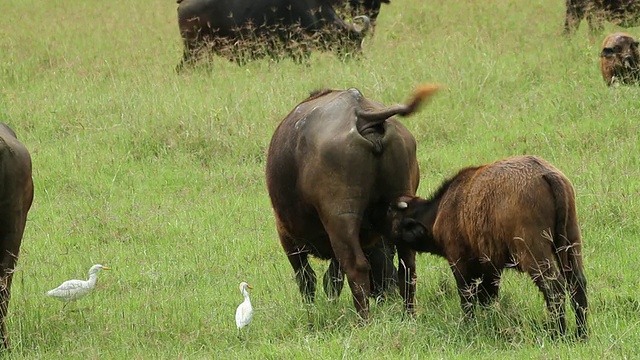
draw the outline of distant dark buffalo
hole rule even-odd
[[[468,316],[473,316],[474,303],[486,304],[497,299],[502,269],[512,267],[529,274],[543,294],[549,311],[556,322],[558,331],[564,335],[566,331],[564,302],[565,291],[569,291],[576,315],[577,333],[580,338],[587,338],[587,311],[586,280],[583,269],[581,236],[577,218],[574,189],[567,177],[545,160],[532,156],[516,156],[485,165],[466,168],[447,181],[427,200],[410,195],[398,198],[392,205],[388,214],[392,241],[420,252],[426,252],[446,257],[455,277],[463,309]]]
[[[362,27],[344,21],[330,4],[335,0],[178,0],[178,24],[184,44],[184,53],[183,58],[178,66],[178,71],[187,63],[192,62],[197,52],[205,45],[213,52],[241,63],[247,60],[261,57],[267,55],[277,59],[283,55],[299,59],[308,55],[309,49],[318,48],[350,53],[356,53],[360,51],[363,38],[370,26],[370,19],[365,16],[356,17],[364,22]],[[379,1],[374,1],[370,10],[375,13],[375,2],[379,10]]]
[[[618,32],[607,36],[604,40],[601,48],[600,61],[601,72],[604,80],[610,86],[617,84],[627,85],[630,84],[638,84],[640,81],[640,59],[639,42],[631,35],[626,33]]]
[[[409,104],[386,107],[364,97],[358,89],[326,90],[314,94],[295,107],[276,129],[268,150],[266,170],[267,187],[275,214],[277,229],[281,244],[293,268],[300,291],[309,303],[315,299],[316,277],[308,261],[309,254],[324,259],[335,259],[349,282],[357,312],[363,318],[367,318],[369,306],[367,298],[371,291],[370,264],[362,250],[380,244],[389,201],[405,193],[414,194],[418,186],[419,178],[415,138],[393,115],[407,116],[415,112],[420,104],[437,90],[436,86],[425,86],[418,90]],[[415,288],[415,251],[398,245],[398,285],[408,311],[413,313]]]
[[[17,139],[15,132],[4,123],[0,123],[0,329],[4,347],[9,349],[10,345],[9,337],[5,322],[10,298],[10,291],[14,269],[18,258],[21,242],[27,219],[27,214],[32,203],[34,191],[32,176],[31,158],[29,152]]]
[[[640,0],[566,0],[566,8],[565,33],[570,34],[576,31],[582,19],[586,17],[589,24],[589,28],[591,33],[601,32],[603,28],[603,21],[606,20],[619,26],[624,27],[634,27],[640,25]]]

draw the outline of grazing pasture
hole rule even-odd
[[[640,111],[638,86],[611,89],[602,82],[599,68],[600,38],[591,38],[585,25],[571,38],[563,37],[564,0],[448,1],[393,0],[379,15],[374,37],[365,38],[363,57],[344,61],[332,54],[313,53],[308,65],[260,60],[241,67],[216,56],[179,75],[173,69],[183,53],[173,0],[132,0],[120,2],[26,0],[5,2],[0,23],[0,120],[12,126],[32,155],[35,193],[14,278],[7,322],[13,348],[8,358],[130,358],[403,358],[632,358],[640,341]],[[313,89],[358,87],[365,95],[390,106],[425,81],[447,86],[418,115],[400,120],[417,137],[421,179],[418,195],[427,196],[459,168],[520,154],[537,154],[557,166],[574,184],[584,246],[584,266],[589,283],[590,339],[585,343],[552,341],[542,296],[529,279],[514,272],[505,272],[499,303],[476,312],[476,321],[464,322],[452,273],[443,259],[428,255],[417,256],[417,318],[403,318],[401,297],[371,307],[370,323],[359,327],[348,290],[334,304],[319,292],[314,306],[303,306],[292,271],[279,244],[265,183],[265,153],[276,125]],[[45,296],[46,291],[97,263],[113,268],[88,297],[61,312],[59,303]],[[246,339],[238,339],[234,318],[240,281],[251,283],[254,317]],[[312,265],[320,275],[328,263],[314,260]],[[607,22],[603,34],[621,30]],[[624,30],[638,37],[640,27]]]

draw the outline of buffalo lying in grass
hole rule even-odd
[[[390,207],[389,214],[391,238],[400,246],[407,246],[419,252],[427,252],[445,257],[451,266],[458,288],[463,309],[468,316],[472,316],[475,302],[486,304],[498,297],[500,279],[503,269],[512,267],[529,274],[544,296],[548,309],[557,323],[557,328],[562,335],[566,332],[564,302],[567,285],[576,315],[577,333],[580,338],[587,338],[587,310],[586,281],[583,269],[581,235],[577,220],[574,190],[571,183],[559,170],[543,159],[532,156],[516,156],[482,166],[465,168],[444,183],[429,200],[425,200],[411,195],[398,198]]]
[[[15,132],[4,123],[0,123],[0,329],[4,348],[10,348],[9,337],[5,322],[9,303],[13,272],[17,261],[28,212],[32,203],[34,191],[32,176],[32,167],[30,155],[25,146],[18,141]]]
[[[415,138],[393,115],[407,116],[415,112],[420,104],[437,90],[436,86],[426,86],[419,89],[409,104],[386,107],[365,97],[356,89],[322,91],[314,94],[295,107],[276,129],[268,150],[266,172],[267,187],[275,214],[277,229],[281,244],[293,268],[300,291],[308,303],[315,299],[316,277],[308,261],[308,256],[313,255],[323,259],[336,259],[340,269],[346,276],[352,292],[356,310],[363,319],[368,317],[370,286],[370,265],[362,249],[374,246],[381,240],[388,203],[402,194],[414,194],[418,186],[419,178]],[[415,288],[415,251],[399,245],[398,285],[408,311],[413,312]]]

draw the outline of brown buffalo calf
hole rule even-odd
[[[466,168],[447,181],[427,200],[412,196],[403,196],[390,206],[389,214],[391,238],[399,245],[407,246],[419,252],[427,252],[445,257],[451,266],[458,287],[463,309],[468,316],[473,316],[473,305],[477,301],[484,305],[497,298],[502,270],[509,267],[528,273],[543,294],[548,308],[555,320],[561,335],[566,331],[564,302],[567,285],[576,315],[578,337],[587,338],[587,311],[586,280],[583,272],[581,235],[577,220],[574,189],[566,176],[545,160],[534,156],[516,156],[485,165]]]
[[[9,338],[5,323],[9,302],[13,271],[16,263],[26,222],[27,214],[33,199],[33,189],[31,158],[26,148],[17,140],[16,135],[7,125],[0,123],[0,330],[4,347],[9,349]]]
[[[609,86],[616,84],[637,84],[640,80],[640,52],[638,49],[639,42],[631,35],[623,32],[619,32],[608,35],[603,41],[600,59],[600,65],[603,78]]]

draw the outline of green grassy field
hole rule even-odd
[[[374,37],[367,38],[362,59],[343,62],[332,54],[313,53],[309,66],[263,60],[240,67],[216,57],[204,67],[178,75],[173,71],[182,54],[173,0],[134,0],[120,2],[22,0],[4,3],[0,26],[0,119],[13,127],[32,154],[36,191],[15,275],[8,324],[14,347],[8,358],[78,359],[225,358],[292,359],[373,358],[377,359],[560,358],[622,359],[635,357],[640,337],[639,261],[640,225],[640,88],[607,89],[598,71],[599,39],[589,39],[584,22],[574,38],[563,38],[564,0],[451,1],[396,0],[382,8]],[[387,104],[403,102],[418,84],[431,81],[447,86],[416,116],[402,120],[417,138],[422,177],[419,194],[426,196],[459,168],[518,154],[539,154],[560,168],[574,183],[584,243],[584,258],[589,288],[591,338],[585,343],[553,342],[545,329],[548,318],[541,295],[527,276],[512,271],[504,274],[499,303],[479,313],[476,323],[464,323],[453,279],[445,260],[428,255],[418,256],[418,317],[403,320],[401,299],[371,307],[371,322],[359,328],[348,286],[337,303],[329,303],[321,290],[314,307],[304,307],[289,264],[279,244],[264,179],[266,149],[276,124],[313,89],[358,87],[366,96]],[[86,278],[89,267],[97,262],[114,268],[101,274],[95,293],[66,308],[43,294],[69,278]],[[253,285],[254,322],[245,341],[238,338],[234,321],[235,308],[242,300],[237,285],[244,280]],[[314,260],[315,273],[321,274],[328,264]],[[570,331],[576,328],[572,311],[568,311]]]

